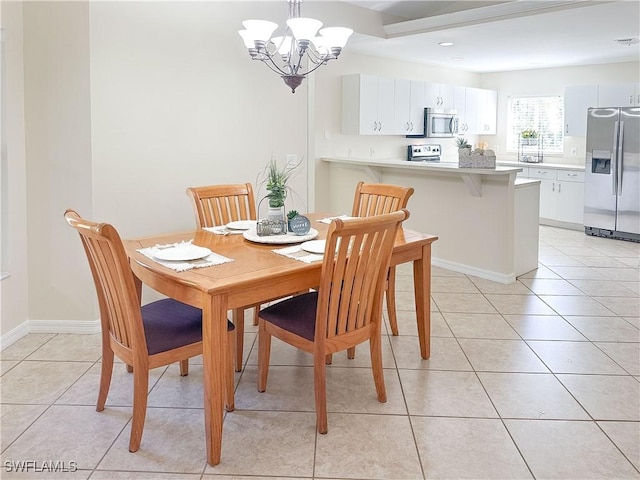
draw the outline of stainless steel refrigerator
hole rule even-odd
[[[584,225],[586,234],[615,238],[640,242],[640,107],[626,107],[622,108],[588,108],[586,148]]]

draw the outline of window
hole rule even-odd
[[[510,97],[508,104],[507,127],[507,151],[516,152],[518,148],[518,141],[520,134],[523,130],[535,130],[542,141],[545,153],[558,154],[563,154],[564,108],[563,96],[545,96],[535,97]]]

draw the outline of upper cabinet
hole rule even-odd
[[[360,135],[375,134],[390,135],[396,133],[394,120],[395,106],[395,80],[391,78],[360,74],[342,76],[342,133],[347,134]]]
[[[425,106],[430,108],[443,109],[451,109],[455,108],[455,86],[446,84],[430,83],[425,83]]]
[[[496,134],[497,128],[497,91],[470,87],[454,87],[454,96],[455,102],[453,108],[457,110],[459,118],[459,134],[462,135],[491,135]]]
[[[480,135],[495,135],[497,131],[497,91],[482,89],[478,89],[477,97],[478,107],[478,114],[476,128],[476,133]]]
[[[564,100],[565,106],[565,135],[572,136],[585,136],[587,124],[587,109],[591,107],[617,107],[640,106],[640,83],[627,83],[629,84],[607,85],[592,85],[574,86],[566,87]]]
[[[425,82],[412,80],[400,79],[395,79],[395,105],[394,118],[395,124],[394,133],[404,135],[420,135],[424,134],[424,117],[425,95]]]
[[[475,134],[477,130],[478,102],[478,90],[480,89],[469,87],[457,87],[455,95],[455,108],[458,113],[459,122],[458,127],[458,132],[460,135],[471,134]]]
[[[565,135],[572,136],[586,136],[587,112],[588,108],[598,106],[598,85],[586,85],[584,86],[571,86],[565,88],[564,104],[565,110]]]
[[[628,83],[630,84],[612,85],[598,85],[598,107],[615,107],[636,106],[640,106],[640,84],[636,83]]]
[[[459,117],[459,133],[487,135],[496,134],[497,100],[497,91],[442,84],[433,84],[415,80],[397,79],[364,74],[353,74],[342,76],[342,133],[346,135],[402,135],[417,136],[424,135],[424,107],[457,110]]]

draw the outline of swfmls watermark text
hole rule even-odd
[[[41,461],[33,460],[6,460],[3,465],[5,472],[29,472],[64,473],[74,472],[78,470],[78,465],[76,461],[45,460]]]

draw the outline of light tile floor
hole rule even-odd
[[[237,376],[236,410],[225,417],[222,463],[214,468],[206,464],[203,424],[201,361],[194,358],[189,377],[180,377],[177,365],[152,371],[148,412],[141,449],[135,454],[127,452],[131,415],[131,377],[120,363],[116,367],[106,410],[98,414],[94,409],[99,377],[100,336],[30,334],[2,352],[1,403],[1,478],[210,480],[276,478],[429,479],[433,478],[504,479],[623,479],[640,478],[640,244],[588,237],[580,232],[541,226],[539,268],[507,286],[434,267],[432,301],[432,358],[420,360],[414,317],[410,268],[399,268],[398,289],[400,337],[384,336],[384,362],[388,403],[377,403],[366,347],[360,347],[354,361],[337,354],[328,373],[329,434],[315,434],[312,364],[308,356],[274,341],[268,388],[262,395],[256,391],[257,359],[254,327],[246,334],[245,367]],[[32,460],[40,469],[78,465],[74,473],[32,472],[17,474],[8,470]]]

